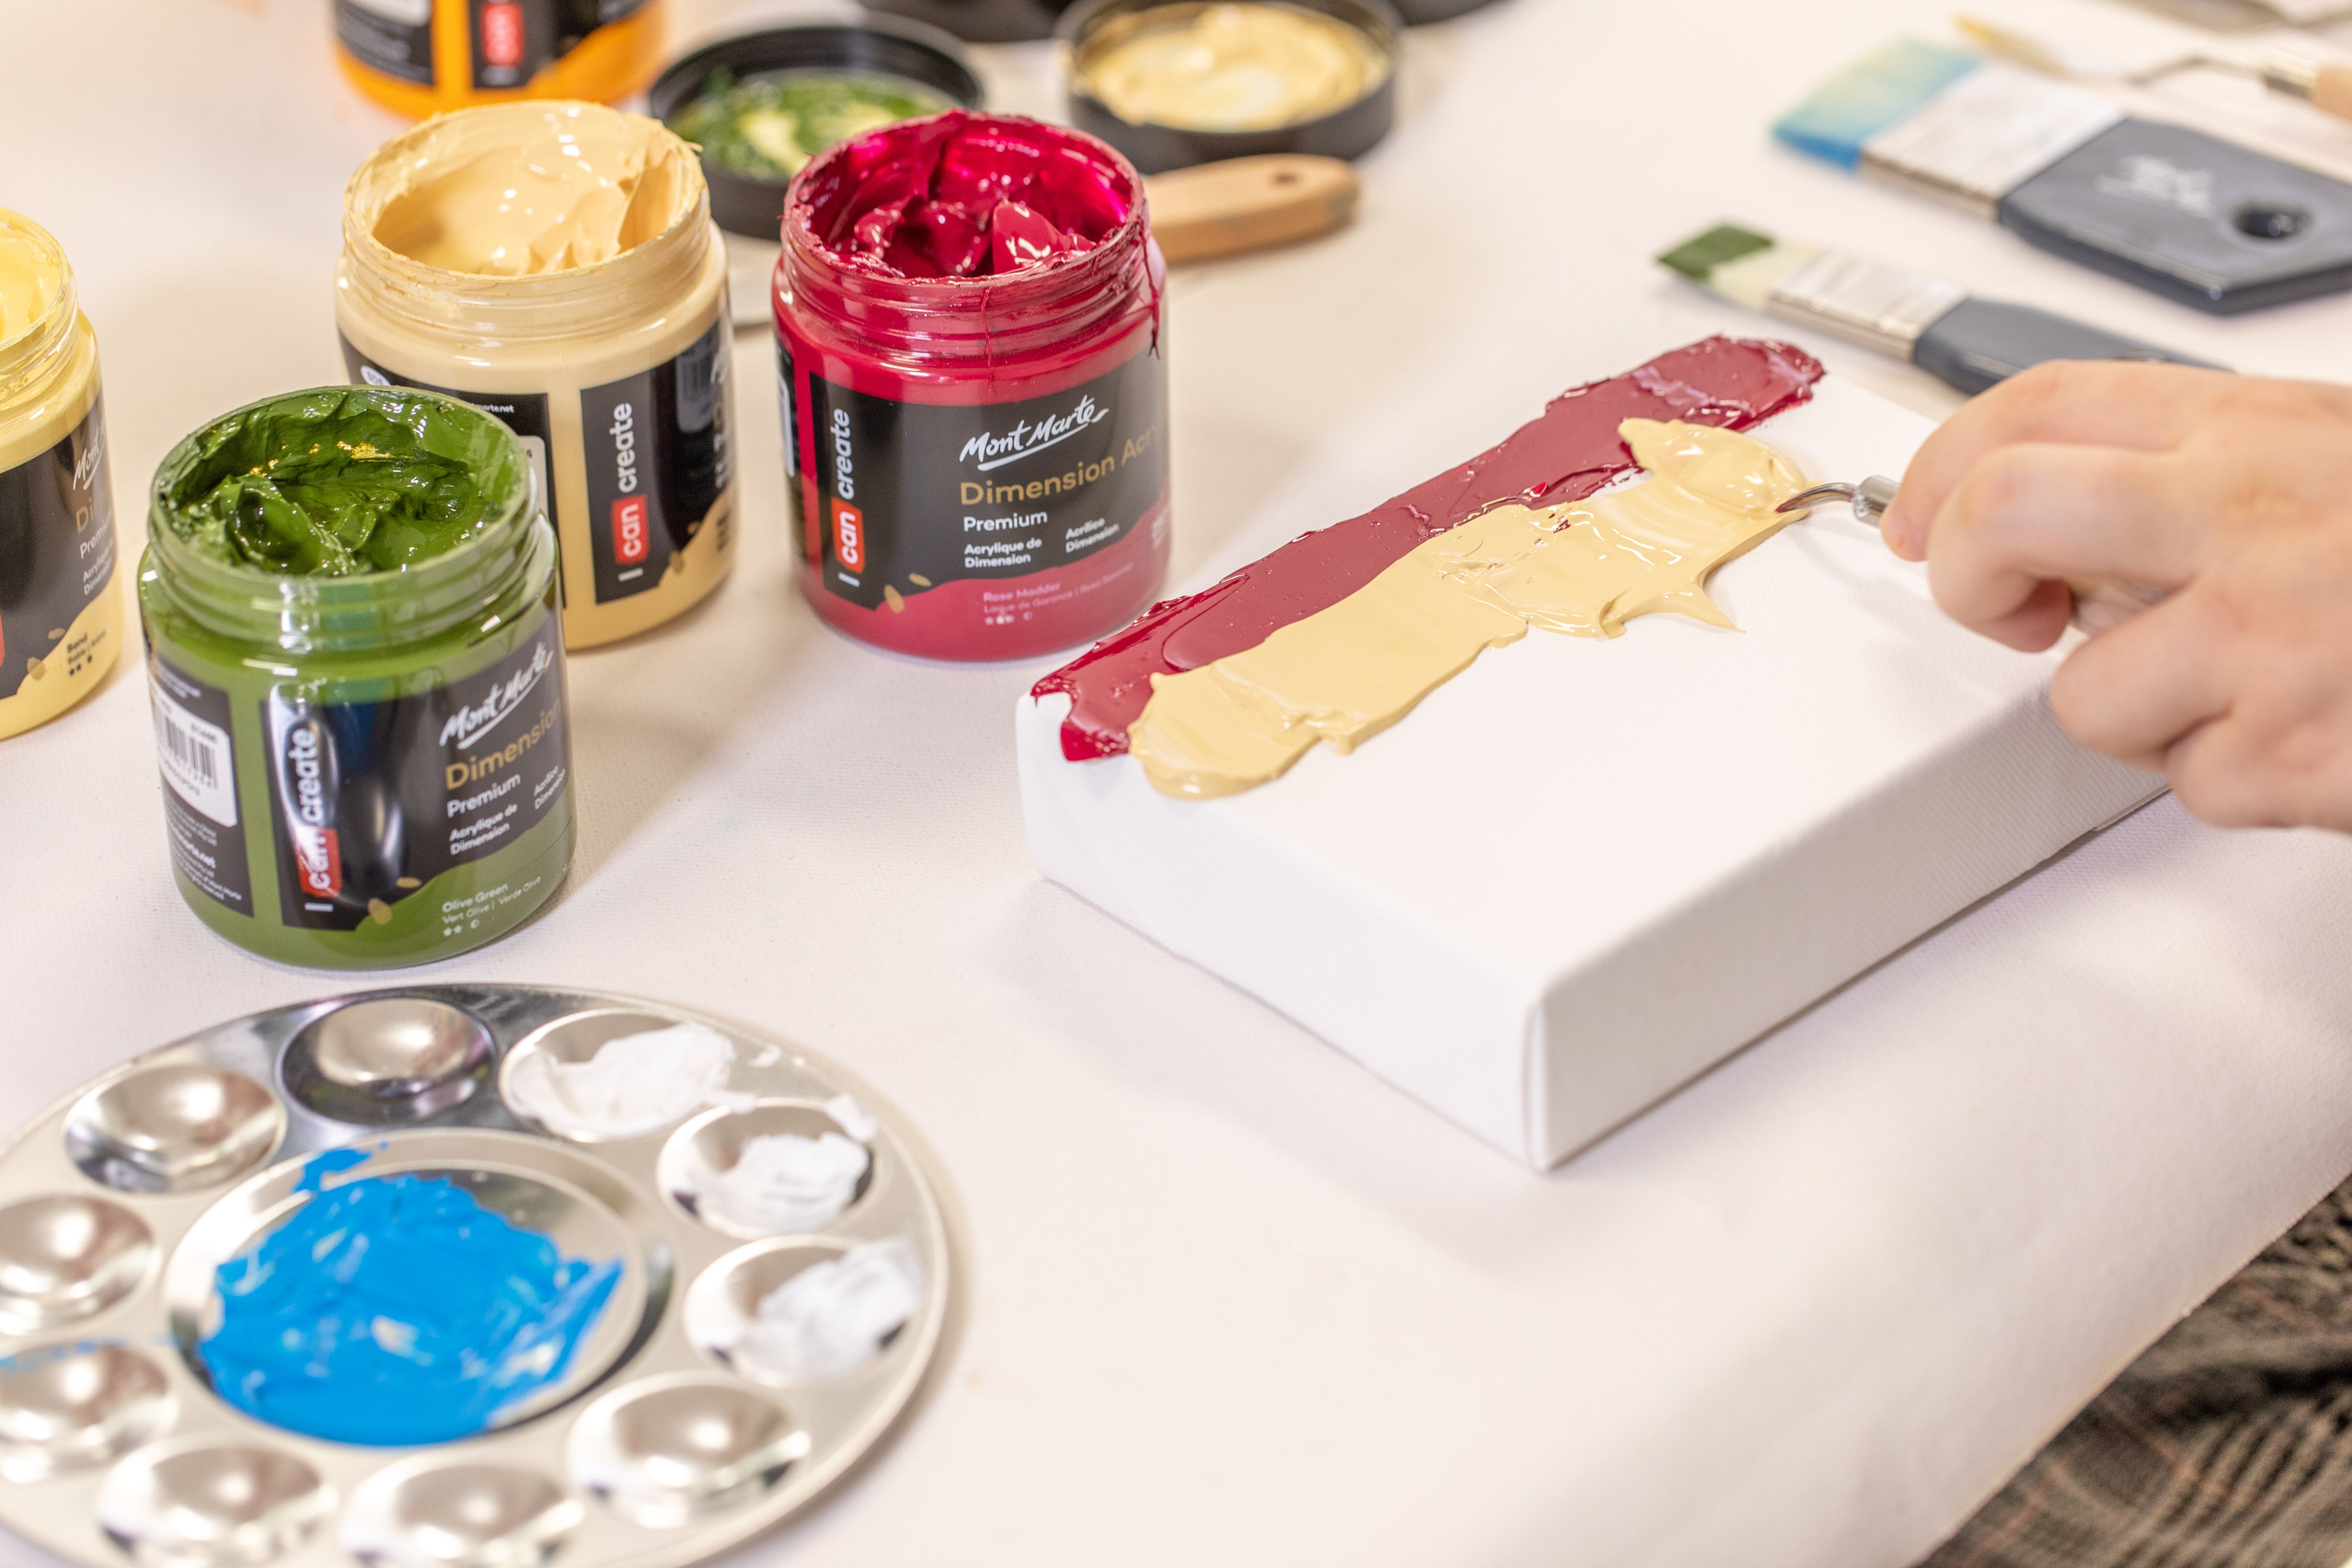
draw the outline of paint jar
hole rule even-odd
[[[914,117],[957,105],[974,110],[983,103],[983,87],[955,38],[917,24],[870,18],[856,24],[818,24],[775,27],[720,39],[667,66],[648,93],[648,110],[698,146],[716,221],[727,232],[776,244],[795,158],[811,157],[823,147],[814,137],[832,138],[871,128],[894,109]],[[725,124],[732,98],[755,98],[771,86],[781,91],[849,88],[840,107],[810,114],[778,106],[793,119],[782,146],[773,145],[779,111],[736,112],[734,125]],[[754,302],[766,293],[764,263]],[[719,136],[701,128],[716,120]]]
[[[1148,175],[1227,159],[1293,153],[1352,160],[1385,138],[1393,121],[1402,24],[1388,0],[1245,0],[1240,4],[1207,4],[1201,0],[1082,0],[1063,15],[1055,31],[1065,68],[1069,122],[1112,143]]]
[[[611,642],[669,621],[713,592],[733,564],[735,494],[728,393],[727,262],[695,152],[656,121],[589,104],[529,102],[471,110],[430,121],[385,143],[355,172],[346,190],[343,251],[337,273],[337,319],[347,372],[355,382],[436,390],[496,414],[518,433],[536,464],[561,546],[564,636],[572,649]]]
[[[663,48],[667,0],[331,0],[339,65],[362,93],[394,111],[417,118],[476,105],[521,98],[618,100],[644,89],[657,71]]]
[[[171,852],[182,896],[205,923],[239,946],[278,962],[335,969],[394,967],[447,958],[502,936],[545,903],[567,874],[574,832],[553,535],[538,500],[530,457],[504,424],[466,404],[414,390],[335,387],[285,395],[223,416],[176,445],[155,474],[139,585]],[[321,561],[317,545],[286,543],[319,493],[381,463],[406,464],[383,482],[395,491],[465,497],[472,519],[461,530],[426,537],[393,512],[370,538],[424,541],[398,556]],[[343,505],[355,517],[389,493],[380,488]],[[301,466],[341,464],[320,480]]]
[[[92,692],[113,665],[121,643],[122,610],[94,331],[78,307],[73,274],[58,242],[32,221],[0,208],[0,740],[53,720]]]
[[[812,162],[793,184],[774,285],[789,487],[797,502],[804,594],[823,619],[846,634],[902,653],[963,660],[1026,658],[1083,641],[1119,626],[1150,601],[1165,568],[1169,541],[1161,260],[1149,236],[1139,176],[1118,153],[1086,134],[1029,120],[952,111],[855,137]]]

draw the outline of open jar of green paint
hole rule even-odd
[[[176,445],[154,476],[139,587],[174,879],[198,918],[238,945],[278,961],[325,968],[387,968],[447,958],[504,935],[548,900],[567,873],[575,837],[553,539],[522,443],[499,420],[456,400],[406,388],[334,387],[289,394],[225,415]]]

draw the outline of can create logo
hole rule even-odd
[[[299,880],[304,891],[315,897],[331,898],[341,891],[342,880],[338,832],[334,829],[315,829],[296,826],[291,835]]]
[[[482,8],[480,19],[483,55],[487,63],[495,67],[511,68],[520,65],[524,50],[524,24],[521,5],[514,0],[494,0]]]
[[[858,509],[835,500],[832,503],[835,552],[841,568],[853,572],[862,571],[866,565],[863,544],[862,515]]]
[[[646,559],[649,549],[646,500],[643,495],[618,499],[612,503],[611,524],[614,555],[617,562],[625,565],[639,563]]]

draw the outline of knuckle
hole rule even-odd
[[[2068,402],[2080,386],[2083,367],[2073,361],[2051,360],[2032,366],[2004,381],[1996,391],[2017,412],[2032,416]]]
[[[2095,659],[2086,658],[2092,648],[2087,645],[2066,658],[2052,678],[2049,695],[2052,710],[2065,732],[2080,745],[2104,754],[2115,755],[2103,691],[2102,675]]]
[[[2013,447],[2003,447],[1988,453],[1970,468],[1955,491],[1949,508],[1953,523],[1963,531],[1981,535],[1997,528],[2003,520],[2031,501],[2032,464],[2027,454]]]
[[[2174,795],[2192,816],[2211,826],[2224,828],[2259,826],[2263,819],[2253,806],[2253,795],[2246,781],[2195,759],[2200,753],[2192,752],[2189,759],[2177,758],[2168,763],[2164,772]]]

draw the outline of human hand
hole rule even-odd
[[[2266,380],[2163,364],[2053,362],[2025,372],[1973,400],[1931,437],[1912,462],[1883,531],[1897,555],[1927,562],[1936,601],[1960,623],[2023,651],[2049,647],[2076,617],[2094,634],[2067,658],[2052,682],[2052,704],[2065,731],[2085,747],[2161,773],[2197,816],[2223,826],[2321,825],[2352,832],[2352,386]]]

